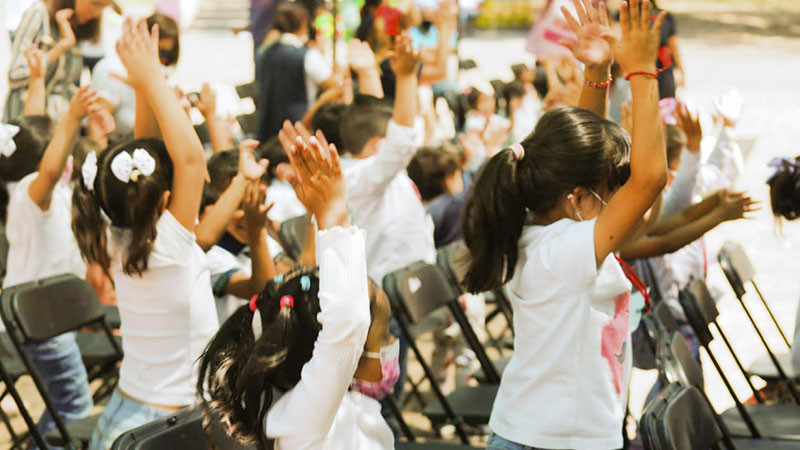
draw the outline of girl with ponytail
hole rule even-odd
[[[318,270],[298,268],[268,284],[264,291],[238,310],[222,326],[202,355],[197,389],[206,406],[206,427],[212,421],[219,421],[228,434],[242,443],[262,448],[289,449],[331,448],[354,449],[393,449],[393,435],[381,415],[378,400],[390,392],[399,374],[398,341],[392,342],[388,330],[390,311],[387,300],[367,277],[364,231],[350,225],[347,213],[345,185],[336,149],[319,134],[317,138],[308,136],[303,128],[296,128],[298,135],[281,137],[289,145],[288,154],[296,174],[292,181],[298,197],[316,221],[319,230],[316,236]]]
[[[621,4],[622,39],[617,41],[611,36],[606,8],[602,1],[595,8],[590,0],[573,0],[577,18],[564,8],[564,15],[578,37],[578,43],[565,43],[585,66],[585,81],[579,105],[588,109],[560,107],[543,115],[530,137],[495,155],[486,165],[474,183],[465,208],[464,235],[472,257],[465,283],[468,290],[474,293],[505,287],[514,309],[516,351],[502,377],[489,424],[492,431],[488,449],[543,448],[607,449],[623,447],[622,430],[630,365],[628,308],[631,286],[614,254],[631,236],[664,187],[667,179],[666,154],[658,108],[658,89],[655,62],[663,13],[651,22],[649,1],[635,0]],[[633,95],[633,142],[619,126],[604,119],[610,66],[614,56],[629,80]]]

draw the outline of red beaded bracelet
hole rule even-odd
[[[630,78],[637,75],[642,75],[650,77],[657,80],[659,74],[660,74],[671,67],[671,64],[658,69],[655,73],[643,71],[638,71],[632,72],[628,74],[624,77],[627,82]]]
[[[609,75],[608,79],[602,82],[595,82],[588,79],[583,80],[587,86],[591,88],[600,89],[608,88],[611,85],[612,81],[612,77]]]

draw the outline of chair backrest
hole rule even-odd
[[[437,264],[450,281],[459,291],[463,292],[462,282],[466,276],[469,262],[469,251],[466,245],[463,241],[457,241],[438,250],[437,255]]]
[[[693,386],[701,390],[704,389],[703,373],[701,368],[695,359],[683,335],[677,332],[673,332],[663,338],[660,342],[658,354],[659,362],[662,369],[667,378],[671,382],[676,382],[686,385]]]
[[[245,114],[236,116],[237,121],[245,135],[250,136],[254,136],[258,133],[259,121],[258,115],[255,112],[250,114]]]
[[[696,300],[700,310],[708,322],[716,321],[719,315],[719,311],[717,307],[714,299],[708,287],[704,281],[700,280],[693,280],[686,288],[694,297]]]
[[[278,232],[278,237],[285,253],[292,259],[297,260],[305,244],[308,222],[307,214],[285,220],[282,224]]]
[[[258,97],[259,86],[256,81],[252,81],[252,82],[239,85],[236,86],[235,89],[238,95],[241,99],[252,98],[254,99]]]
[[[713,340],[713,336],[710,331],[709,326],[711,322],[703,312],[694,294],[687,288],[679,292],[679,301],[684,311],[688,321],[698,338],[699,342],[703,345],[707,345]]]
[[[395,307],[399,307],[406,312],[411,323],[417,323],[434,311],[457,299],[460,294],[452,285],[447,278],[437,266],[419,262],[384,276],[383,285],[385,291]]]
[[[741,246],[732,242],[726,242],[723,246],[718,255],[718,260],[725,275],[738,298],[742,298],[746,291],[744,283],[752,281],[755,271],[749,259]]]
[[[666,303],[662,301],[657,303],[652,309],[652,313],[658,320],[663,327],[667,332],[678,331],[678,325],[672,313],[669,309],[669,307]]]
[[[71,274],[65,274],[6,288],[0,296],[0,314],[9,331],[16,333],[21,343],[40,342],[103,320],[104,312],[93,288],[85,281]]]
[[[664,448],[679,450],[686,449],[700,449],[704,450],[714,448],[723,440],[723,434],[717,423],[712,409],[704,395],[696,388],[692,386],[685,386],[671,393],[668,397],[666,407],[663,412],[663,416],[658,422],[659,428],[661,428],[665,437]]]

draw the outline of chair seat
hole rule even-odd
[[[510,356],[508,357],[503,357],[493,362],[499,374],[502,375],[509,362],[511,358]],[[480,383],[486,383],[486,377],[483,370],[481,369],[474,374],[474,378]]]
[[[456,414],[462,417],[465,422],[469,424],[483,425],[488,423],[496,394],[498,389],[498,385],[485,385],[483,386],[459,388],[446,397]],[[424,409],[423,414],[434,421],[449,419],[439,401],[434,400]]]
[[[66,426],[68,432],[73,439],[86,447],[88,444],[100,418],[101,414],[91,416],[69,423]],[[57,428],[55,428],[44,435],[46,442],[54,446],[67,446],[68,444],[63,437]]]
[[[733,442],[737,450],[781,450],[800,449],[800,442],[767,440],[763,439],[733,439]]]
[[[766,405],[758,404],[744,406],[752,417],[755,424],[764,439],[800,441],[800,405],[792,404]],[[733,437],[752,437],[744,420],[734,407],[722,414],[724,420]]]
[[[757,376],[767,381],[777,381],[781,380],[777,369],[768,354],[764,354],[753,362],[748,369],[749,376]],[[786,375],[791,379],[795,379],[799,376],[795,371],[791,359],[791,353],[780,353],[775,355],[781,367]]]
[[[419,449],[430,450],[467,450],[476,449],[480,448],[463,444],[443,442],[397,442],[394,449],[401,450],[415,450]]]
[[[84,364],[89,367],[104,365],[113,363],[119,359],[107,336],[102,333],[87,333],[79,332],[76,337],[76,341],[80,349]],[[121,347],[122,343],[122,339],[118,336],[113,337]]]

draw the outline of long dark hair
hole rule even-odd
[[[296,269],[279,282],[271,281],[256,300],[257,312],[250,311],[249,306],[243,306],[224,322],[201,356],[197,389],[206,409],[206,420],[217,416],[229,435],[245,445],[267,446],[263,425],[263,420],[273,400],[273,389],[287,391],[299,382],[302,367],[311,357],[321,325],[316,319],[320,309],[318,296],[319,280],[315,270]],[[254,313],[260,314],[263,332],[256,341],[252,326]],[[291,295],[294,303],[293,307],[280,307],[280,298]]]
[[[78,42],[86,40],[93,40],[99,36],[101,27],[101,18],[93,19],[83,24],[78,24],[74,14],[71,23],[73,31]],[[51,29],[58,30],[58,25],[55,19],[55,13],[62,9],[75,9],[75,0],[51,0],[49,3],[49,13],[51,25]]]
[[[576,187],[613,190],[625,183],[629,175],[629,136],[619,125],[599,117],[589,111],[572,107],[561,107],[550,111],[542,116],[532,134],[521,143],[525,151],[523,156],[518,162],[511,148],[503,150],[488,161],[476,179],[468,196],[463,217],[464,237],[472,257],[464,283],[469,292],[483,292],[498,288],[507,282],[513,274],[518,258],[518,242],[529,211],[534,216],[549,211],[555,207],[561,197]]]
[[[126,231],[125,241],[126,247],[123,253],[123,272],[129,275],[135,274],[140,275],[147,270],[148,262],[157,234],[156,225],[161,213],[163,193],[171,189],[173,170],[172,162],[163,141],[155,139],[138,139],[117,146],[98,155],[96,178],[91,190],[84,183],[83,178],[73,191],[73,217],[72,228],[82,255],[86,261],[99,263],[108,273],[110,262],[106,239],[106,216],[115,232]],[[144,149],[157,161],[154,173],[149,176],[140,176],[138,180],[125,183],[117,179],[111,171],[111,163],[116,156],[123,152],[133,153],[134,149]]]
[[[800,217],[800,157],[783,160],[782,166],[778,167],[774,176],[767,181],[770,187],[770,201],[773,214],[776,218],[783,218],[790,221]]]
[[[7,219],[10,196],[5,183],[18,181],[37,170],[48,144],[52,137],[52,121],[46,116],[26,116],[17,121],[10,123],[19,127],[19,131],[13,139],[17,149],[9,158],[0,154],[0,223],[5,224]]]

